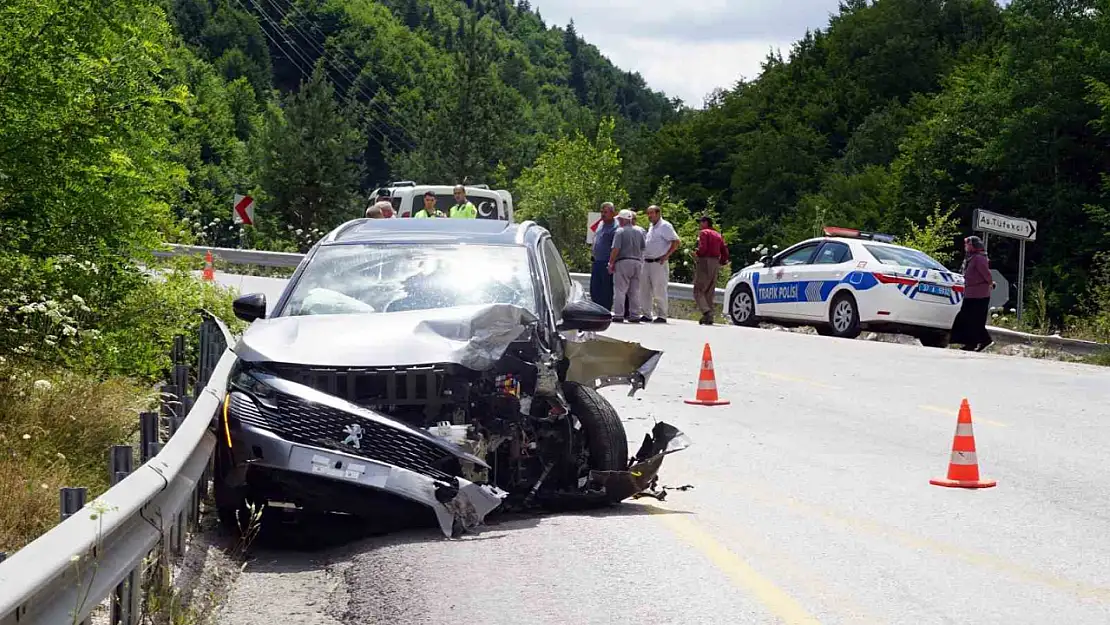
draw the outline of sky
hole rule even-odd
[[[793,43],[804,36],[808,29],[826,28],[831,14],[837,11],[838,0],[637,0],[531,0],[532,10],[538,10],[548,26],[564,26],[573,18],[580,37],[600,50],[602,54],[623,70],[639,72],[651,88],[682,99],[688,107],[701,108],[705,97],[717,87],[730,88],[741,78],[755,79],[769,51],[777,48],[786,58]]]

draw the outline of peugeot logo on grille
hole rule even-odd
[[[360,443],[363,433],[362,425],[356,424],[352,424],[344,428],[344,432],[348,436],[343,440],[343,444],[350,445],[357,449],[360,449]]]

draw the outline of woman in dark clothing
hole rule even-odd
[[[990,272],[989,263],[982,240],[977,235],[965,238],[965,251],[966,255],[961,271],[965,280],[965,288],[961,308],[954,321],[949,342],[963,345],[963,351],[981,351],[993,343],[992,339],[986,329],[991,291],[994,287],[993,278]]]

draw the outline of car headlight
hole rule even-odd
[[[275,410],[278,408],[277,391],[253,375],[249,366],[245,365],[236,369],[233,373],[230,384],[231,388],[242,392],[248,395],[264,407]]]

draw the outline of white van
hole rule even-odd
[[[454,185],[419,185],[412,181],[399,181],[375,190],[368,199],[371,204],[379,197],[388,196],[398,217],[411,217],[414,211],[423,208],[423,196],[430,191],[436,195],[436,208],[446,215],[455,204],[453,195]],[[477,219],[497,219],[512,222],[513,208],[511,194],[506,190],[491,190],[488,185],[466,185],[465,189],[467,198],[477,208]]]

